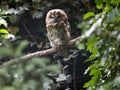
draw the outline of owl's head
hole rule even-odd
[[[49,23],[58,23],[62,21],[67,21],[68,19],[67,15],[63,10],[59,9],[52,9],[54,10],[50,10],[47,14],[46,19],[46,24]]]

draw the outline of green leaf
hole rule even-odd
[[[90,73],[91,77],[93,75],[92,79],[88,82],[86,84],[85,82],[84,88],[89,87],[93,88],[89,90],[93,90],[92,89],[94,90],[94,86],[96,85],[100,75],[101,75],[101,71],[97,69],[92,69]]]
[[[86,83],[85,83],[83,87],[86,88],[88,88],[90,86],[95,86],[93,84],[94,82],[92,78],[91,80]]]
[[[95,64],[91,64],[89,67],[89,70],[91,70],[95,68],[97,66]]]
[[[91,69],[90,75],[95,75],[93,76],[98,77],[101,73],[101,71],[97,69],[93,69],[92,71]]]
[[[103,5],[103,1],[101,0],[95,0],[95,2],[97,5],[96,4],[97,9],[102,9]]]
[[[89,12],[84,15],[84,20],[92,16],[95,16],[95,13],[93,12]]]
[[[94,35],[92,36],[89,38],[88,37],[87,49],[88,50],[94,50],[92,52],[98,49],[94,47],[96,47],[96,45],[95,45],[99,38],[100,37],[95,37]]]
[[[103,7],[103,3],[99,4],[97,4],[97,9],[102,9]]]
[[[0,34],[8,34],[9,32],[5,29],[0,29]]]
[[[7,24],[6,20],[2,19],[0,19],[0,25],[2,25],[3,24],[7,29]]]
[[[83,43],[77,43],[76,46],[78,49],[85,49],[85,44]]]

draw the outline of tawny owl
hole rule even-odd
[[[54,10],[50,10],[47,14],[46,19],[46,25],[48,38],[50,42],[51,47],[54,48],[60,48],[65,46],[66,44],[67,46],[67,43],[70,39],[71,38],[70,33],[70,24],[69,24],[67,15],[63,10],[59,9],[52,9]]]

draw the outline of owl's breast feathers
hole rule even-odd
[[[48,34],[47,32],[49,40],[52,42],[52,47],[54,43],[55,44],[56,44],[57,47],[60,47],[65,45],[69,39],[67,34],[68,34],[67,30],[66,29],[66,25],[67,27],[66,23],[63,22],[59,23],[53,23],[47,24],[46,28],[47,26],[47,30]],[[55,46],[55,45],[54,44],[54,46]]]
[[[56,22],[58,23],[51,22],[46,24],[47,30],[48,32],[54,29],[54,30],[58,30],[56,31],[60,30],[61,27],[64,31],[64,34],[66,30],[65,29],[68,23],[66,23],[63,21],[59,22],[61,23]]]

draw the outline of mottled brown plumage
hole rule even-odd
[[[50,42],[51,47],[54,48],[60,48],[65,46],[66,44],[67,46],[67,43],[70,39],[71,38],[70,33],[70,24],[69,24],[67,15],[63,10],[59,9],[52,9],[54,10],[50,10],[47,14],[46,19],[46,21],[47,35]]]

